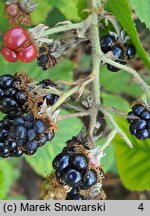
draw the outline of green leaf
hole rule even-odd
[[[56,132],[55,138],[49,143],[47,143],[44,147],[39,149],[35,155],[36,156],[31,157],[25,156],[25,157],[27,161],[38,174],[44,177],[45,177],[50,174],[51,170],[52,172],[52,167],[51,165],[53,160],[55,156],[61,152],[63,147],[65,146],[65,142],[70,139],[74,136],[78,134],[82,127],[81,121],[79,119],[75,118],[70,120],[67,119],[60,122],[58,126],[58,132]],[[65,114],[67,113],[66,111],[62,111],[61,114]]]
[[[141,96],[143,92],[142,91],[140,87],[135,83],[131,81],[131,75],[125,71],[120,70],[118,73],[113,73],[107,70],[105,65],[101,69],[101,75],[100,79],[101,79],[102,88],[103,88],[109,92],[112,92],[117,94],[121,93],[125,93],[129,95],[137,97]]]
[[[19,176],[19,174],[18,170],[16,170],[15,166],[13,164],[13,160],[9,160],[8,162],[8,160],[0,159],[0,198],[1,200],[6,198],[6,195],[9,193],[10,189],[10,188],[14,182]]]
[[[40,1],[42,0],[36,0],[36,1],[39,5],[36,9],[31,15],[32,19],[32,24],[35,25],[39,24],[43,22],[45,22],[45,20],[47,17],[52,8],[52,6],[49,2],[48,0]]]
[[[19,62],[15,63],[10,63],[5,60],[4,59],[1,55],[0,58],[1,71],[0,73],[1,75],[6,73],[15,74],[16,72],[25,71],[35,80],[49,79],[56,80],[63,80],[72,81],[72,71],[74,67],[72,63],[71,62],[66,60],[62,60],[60,64],[51,69],[46,72],[43,71],[42,68],[38,67],[36,61],[33,62],[28,64],[24,64]]]
[[[132,7],[135,11],[136,14],[142,22],[144,22],[149,29],[150,29],[150,15],[149,11],[150,5],[150,1],[141,1],[133,0],[129,0]]]
[[[139,55],[142,59],[147,67],[150,69],[150,60],[148,55],[143,48],[139,40],[138,34],[135,27],[134,23],[132,19],[132,12],[130,6],[128,2],[128,0],[123,0],[119,1],[113,0],[108,0],[106,5],[106,9],[114,15],[115,15],[118,21],[123,28],[130,37],[137,50]],[[143,1],[140,2],[143,3]],[[139,4],[139,1],[138,2]]]
[[[128,137],[131,141],[133,145],[133,149],[130,149],[126,144],[122,138],[118,135],[114,138],[113,142],[115,146],[115,150],[117,162],[117,166],[119,171],[120,176],[124,184],[128,189],[133,190],[146,190],[150,189],[150,159],[149,161],[150,155],[150,144],[149,140],[143,141],[141,141],[137,139],[129,133],[129,126],[128,122],[124,119],[118,119],[118,124],[127,135]]]
[[[48,0],[49,4],[50,4],[54,7],[55,7],[60,10],[63,15],[69,20],[77,21],[81,19],[80,18],[78,15],[77,4],[77,0],[68,0],[70,1],[62,0],[57,1],[55,0]]]
[[[87,0],[81,0],[83,1],[79,0],[78,0],[77,4],[78,12],[79,17],[83,20],[84,19],[88,16],[88,13],[82,11],[87,8]]]
[[[111,95],[106,93],[102,93],[101,95],[103,100],[103,104],[107,106],[111,106],[121,111],[127,111],[129,109],[129,105],[127,101],[125,101],[122,97],[114,95]]]

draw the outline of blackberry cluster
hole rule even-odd
[[[130,124],[129,130],[132,135],[136,136],[137,139],[142,140],[149,138],[150,138],[150,110],[142,104],[137,104],[132,107],[132,111],[128,113],[128,117],[127,119]]]
[[[26,111],[25,106],[27,98],[27,96],[25,92],[21,90],[20,89],[20,83],[14,76],[7,74],[5,75],[0,76],[0,111],[6,114],[10,114],[9,115],[11,118],[14,117],[21,115],[21,113]]]
[[[41,119],[35,119],[33,115],[31,114],[27,114],[24,116],[18,117],[14,119],[10,119],[7,115],[0,123],[0,157],[6,158],[7,157],[18,157],[22,155],[24,153],[28,155],[32,155],[37,151],[38,147],[40,147],[44,145],[47,141],[51,141],[52,140],[54,136],[54,131],[50,132],[47,130],[47,126],[45,122]]]
[[[90,188],[98,182],[99,178],[99,169],[97,172],[97,169],[93,166],[91,164],[88,158],[88,155],[82,145],[76,145],[78,146],[73,145],[75,146],[65,147],[63,151],[54,158],[52,165],[55,171],[56,179],[57,177],[58,181],[64,185],[67,185],[73,188],[77,188],[81,190],[86,190]]]
[[[6,114],[0,122],[0,157],[6,158],[7,157],[19,157],[24,153],[28,155],[32,155],[36,152],[38,148],[44,145],[47,141],[51,141],[54,136],[54,131],[51,127],[51,121],[47,117],[43,117],[38,115],[40,108],[46,98],[47,105],[50,106],[54,104],[58,100],[58,96],[53,94],[47,93],[42,97],[36,101],[35,95],[34,95],[30,94],[30,82],[32,82],[29,77],[25,74],[17,75],[14,76],[7,74],[0,76],[0,111]],[[51,80],[43,80],[38,83],[40,89],[45,89],[50,86],[57,87]],[[34,87],[32,85],[31,89],[32,91]],[[31,105],[28,104],[31,103]]]
[[[125,65],[127,60],[129,60],[135,57],[136,53],[136,49],[135,49],[134,45],[130,44],[119,44],[117,40],[111,35],[104,35],[100,40],[101,48],[104,53],[107,53],[111,51],[113,54],[114,59],[115,57],[115,62]],[[112,72],[116,72],[120,70],[120,69],[112,65],[108,64],[107,65],[107,69]]]
[[[60,57],[56,58],[53,56],[52,55],[52,47],[51,45],[47,45],[47,44],[39,48],[39,53],[37,57],[38,66],[42,67],[43,70],[46,71],[44,70],[49,70],[51,68],[55,66],[55,65],[60,63],[60,58],[58,58]]]

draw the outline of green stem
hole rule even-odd
[[[90,27],[90,38],[92,49],[92,66],[93,64],[92,74],[95,79],[94,79],[92,87],[93,95],[93,106],[91,109],[90,121],[89,128],[89,138],[91,142],[91,147],[95,146],[94,145],[93,138],[93,134],[97,118],[97,115],[98,111],[97,106],[100,105],[100,65],[102,52],[101,52],[99,36],[98,19],[98,15],[96,11],[97,11],[98,7],[98,3],[100,3],[100,1],[96,0],[88,0],[89,6],[90,10],[91,8],[92,14],[91,12],[92,23]]]
[[[67,31],[74,29],[82,28],[83,24],[83,22],[80,22],[82,23],[72,24],[64,25],[52,28],[43,32],[41,35],[41,37],[43,37],[54,34]]]
[[[51,113],[52,113],[62,104],[72,95],[79,90],[80,86],[81,85],[78,85],[76,86],[70,90],[60,96],[58,101],[51,107]]]

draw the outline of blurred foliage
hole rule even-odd
[[[0,200],[5,199],[7,199],[7,196],[9,192],[11,187],[16,180],[17,180],[19,176],[19,172],[16,166],[17,162],[16,159],[12,160],[8,160],[0,159]]]
[[[146,158],[148,161],[148,156],[145,142],[143,142],[144,147],[131,150],[128,148],[120,137],[116,136],[114,141],[115,147],[111,146],[106,151],[106,156],[102,159],[102,163],[106,172],[111,171],[117,173],[115,154],[116,153],[118,169],[121,177],[126,186],[131,189],[135,189],[137,184],[139,184],[138,190],[144,188],[142,181],[144,182],[144,173],[148,175],[148,170],[147,170],[149,163],[146,164]],[[131,75],[124,71],[120,71],[119,73],[109,73],[106,67],[102,65],[100,78],[102,86],[102,98],[105,105],[114,107],[124,112],[129,111],[129,103],[120,95],[125,94],[132,97],[141,97],[143,94],[139,86],[131,81]],[[36,0],[39,2],[39,6],[32,15],[33,22],[33,26],[40,23],[44,23],[51,27],[55,25],[58,22],[66,20],[77,22],[86,17],[86,13],[81,11],[86,8],[86,1],[78,0],[68,0],[70,1],[62,0],[57,1],[55,0]],[[77,118],[70,121],[66,120],[62,121],[58,126],[58,130],[53,141],[42,148],[32,157],[25,157],[26,160],[39,175],[46,177],[52,168],[51,163],[54,156],[60,152],[65,144],[66,141],[79,132],[82,126],[81,121]],[[72,81],[72,72],[77,66],[71,62],[63,59],[61,63],[49,71],[43,72],[41,68],[37,67],[36,61],[29,64],[24,64],[19,62],[11,64],[7,62],[0,55],[0,75],[7,73],[14,74],[19,71],[25,71],[35,80],[39,80],[48,78],[54,80],[63,80]],[[137,49],[139,54],[148,67],[150,66],[149,60],[139,41],[137,33],[133,22],[131,18],[131,10],[126,0],[120,1],[108,0],[107,8],[115,14],[122,26],[130,36]],[[17,169],[20,159],[0,159],[0,199],[25,199],[25,197],[12,197],[8,195],[12,184],[19,178],[19,169]],[[0,1],[0,47],[3,43],[3,33],[10,28],[4,14],[4,1]],[[87,69],[90,64],[90,58],[83,58],[82,66]],[[130,136],[135,147],[143,144]],[[127,122],[120,126],[127,132],[128,131]],[[98,146],[103,144],[106,138],[105,137],[97,142]],[[145,177],[145,184],[148,188],[148,176]],[[139,167],[142,162],[141,168],[137,170],[137,166]],[[67,112],[62,110],[61,110],[61,114]],[[137,175],[135,180],[133,175]],[[131,168],[133,172],[129,172]],[[131,159],[131,166],[129,162]]]

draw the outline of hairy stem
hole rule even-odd
[[[67,119],[79,117],[87,116],[91,113],[88,111],[84,111],[86,112],[79,112],[71,114],[61,115],[63,116],[59,115],[61,116],[58,116],[57,120],[60,121]]]
[[[92,70],[92,74],[95,79],[94,79],[92,87],[93,99],[93,105],[91,109],[90,121],[89,128],[89,138],[91,145],[90,147],[92,148],[94,146],[93,135],[94,130],[97,118],[97,115],[98,111],[97,106],[100,105],[100,68],[101,56],[102,52],[101,52],[99,36],[98,19],[98,15],[96,11],[97,11],[98,7],[100,5],[100,1],[96,0],[88,0],[89,10],[90,8],[92,12],[91,15],[92,19],[92,23],[90,27],[90,39],[92,47],[92,66],[93,66]],[[97,4],[99,3],[99,5]]]
[[[82,28],[83,23],[81,22],[82,23],[71,24],[73,23],[69,24],[60,26],[49,29],[45,31],[41,34],[41,37],[44,37],[49,35],[56,34],[62,32],[68,31],[74,29]]]
[[[51,113],[52,113],[62,104],[72,95],[79,90],[80,86],[81,85],[78,85],[76,86],[70,90],[66,92],[60,96],[58,101],[51,107]]]

